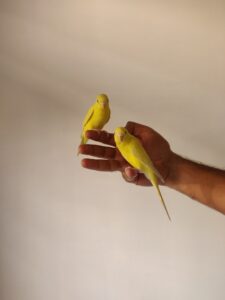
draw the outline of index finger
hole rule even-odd
[[[92,159],[84,158],[86,159],[82,159],[81,163],[83,167],[89,169],[99,171],[117,171],[121,170],[122,167],[121,162],[111,159],[107,160],[103,159]]]
[[[143,136],[143,132],[144,133],[148,132],[148,136],[150,134],[158,134],[155,130],[148,126],[131,121],[128,121],[125,127],[126,127],[127,130],[132,134],[138,137],[139,137]]]
[[[111,145],[111,146],[115,146],[114,136],[115,135],[106,131],[96,130],[89,130],[87,131],[86,132],[86,137],[89,139],[100,142],[104,144]]]
[[[132,121],[128,121],[125,127],[126,127],[127,130],[132,134],[136,135],[136,136],[140,135],[143,131],[144,130],[146,130],[147,126],[146,126],[142,124],[137,123]]]

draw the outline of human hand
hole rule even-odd
[[[120,171],[124,179],[129,182],[144,186],[152,185],[147,178],[137,170],[131,167],[121,155],[117,148],[115,147],[114,134],[103,131],[92,130],[85,132],[88,138],[102,143],[108,146],[88,144],[82,145],[79,146],[79,153],[96,157],[97,159],[88,159],[86,158],[82,160],[82,166],[89,169],[100,171]],[[165,181],[165,185],[169,174],[170,168],[170,164],[173,154],[167,141],[158,133],[151,128],[147,126],[133,122],[128,122],[125,126],[130,133],[139,138],[146,151],[149,155],[154,165],[163,177]]]

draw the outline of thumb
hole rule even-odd
[[[135,180],[138,175],[138,170],[131,167],[126,167],[124,170],[123,175],[124,179],[129,182],[131,182]]]

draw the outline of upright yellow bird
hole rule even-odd
[[[86,144],[87,140],[88,140],[86,136],[85,137],[85,132],[88,130],[99,129],[99,130],[103,128],[105,124],[109,121],[110,117],[109,99],[108,99],[107,95],[103,94],[99,94],[101,95],[98,95],[96,101],[89,109],[82,124],[81,144]]]
[[[114,139],[117,147],[121,154],[128,163],[135,168],[144,173],[146,177],[152,184],[157,190],[157,192],[168,216],[169,220],[171,219],[164,201],[159,188],[158,183],[158,177],[163,183],[164,181],[160,174],[155,168],[150,158],[143,147],[140,141],[136,137],[129,133],[127,129],[122,127],[117,127],[114,134]]]

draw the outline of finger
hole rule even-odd
[[[151,128],[145,125],[137,123],[130,121],[128,121],[125,127],[126,127],[129,132],[137,137],[142,138],[147,131],[148,138],[149,137],[151,133],[151,135],[155,134],[159,134]]]
[[[132,134],[138,137],[141,137],[143,134],[144,130],[146,130],[146,126],[141,124],[130,121],[128,121],[125,127],[126,127],[127,130]]]
[[[115,159],[118,153],[118,152],[116,149],[116,148],[97,145],[86,144],[84,145],[80,145],[78,149],[78,153],[82,154],[89,155],[101,158],[110,159]]]
[[[114,135],[113,134],[106,131],[96,130],[87,130],[85,134],[87,138],[93,140],[106,144],[113,146],[115,146],[114,137]]]
[[[100,171],[120,171],[121,169],[121,165],[119,161],[115,160],[110,160],[112,159],[107,160],[91,159],[83,159],[81,162],[81,163],[84,168]]]
[[[135,184],[141,186],[151,186],[151,184],[147,178],[146,179],[145,175],[140,173],[136,170],[135,169],[131,170],[132,168],[129,170],[125,170],[129,168],[127,168],[122,172],[122,176],[127,182]]]
[[[128,131],[132,134],[134,134],[134,130],[135,130],[136,123],[131,121],[129,121],[125,124],[127,125],[125,126]]]
[[[135,180],[135,179],[138,175],[138,170],[134,168],[130,167],[126,167],[124,170],[123,175],[124,173],[124,177],[126,177],[127,181],[131,182]]]

